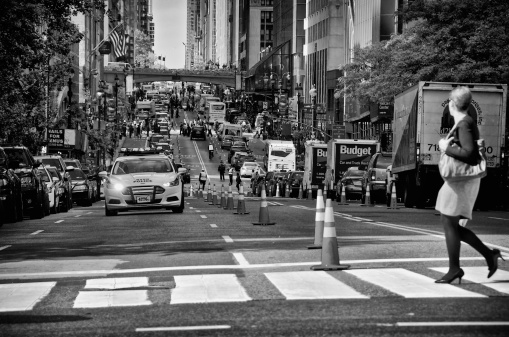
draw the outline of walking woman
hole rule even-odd
[[[434,283],[452,283],[457,277],[460,284],[465,272],[460,267],[460,251],[461,241],[467,243],[480,253],[486,260],[489,272],[486,277],[490,278],[498,269],[498,257],[503,259],[498,249],[489,249],[477,236],[474,232],[465,227],[467,220],[472,220],[472,211],[480,188],[480,178],[470,179],[470,180],[450,182],[445,181],[438,194],[436,205],[436,210],[441,213],[441,222],[444,228],[445,238],[449,259],[449,271],[440,279]],[[466,87],[457,87],[450,92],[449,110],[454,119],[456,129],[449,139],[440,139],[439,144],[440,150],[450,156],[467,164],[476,165],[479,157],[477,142],[479,138],[479,131],[475,122],[467,113],[468,108],[472,100],[471,91]]]

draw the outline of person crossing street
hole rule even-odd
[[[233,183],[233,175],[235,171],[233,167],[232,165],[228,171],[230,183],[231,186]]]
[[[225,177],[224,176],[226,168],[222,160],[221,161],[219,165],[218,170],[220,174],[220,180],[223,181],[225,180]]]
[[[202,190],[204,190],[207,179],[207,174],[203,168],[202,171],[200,173],[198,178],[200,183],[202,186]]]

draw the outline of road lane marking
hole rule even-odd
[[[200,215],[201,218],[206,219],[207,217],[208,216],[202,215]]]
[[[170,304],[203,303],[232,302],[244,302],[252,300],[247,293],[238,280],[236,274],[205,274],[201,275],[184,275],[174,276],[176,287],[172,290]]]
[[[213,228],[217,228],[219,227],[215,224],[211,224],[209,225]]]
[[[131,288],[148,287],[149,285],[148,277],[123,277],[121,278],[109,278],[91,279],[87,279],[86,282],[85,289],[120,289]]]
[[[100,308],[109,307],[132,306],[137,306],[150,305],[153,303],[148,298],[148,290],[122,290],[106,291],[100,290],[102,291],[80,291],[74,303],[73,308]]]
[[[88,212],[85,214],[93,214],[95,212]]]
[[[8,248],[12,246],[11,245],[8,245],[0,247],[0,251]]]
[[[509,221],[509,219],[494,217],[487,217],[491,219],[502,220]]]
[[[224,242],[232,243],[234,242],[232,238],[229,236],[222,236],[222,238],[226,241]]]
[[[442,321],[438,322],[398,322],[393,324],[391,323],[377,323],[376,326],[385,326],[408,327],[431,327],[436,326],[440,327],[449,326],[509,326],[509,322],[499,321],[489,321],[485,322],[479,321],[473,321],[457,322],[459,321],[445,322]]]
[[[142,328],[136,328],[135,332],[148,332],[169,331],[188,331],[209,330],[230,329],[231,329],[231,326],[227,325],[212,325],[210,326],[191,326],[169,327],[164,327]]]
[[[81,215],[75,215],[77,216],[73,216],[76,218],[81,217]]]
[[[45,230],[38,230],[34,232],[29,235],[36,235],[44,231]]]
[[[56,284],[56,282],[35,282],[31,283],[0,284],[0,312],[21,311],[25,311],[32,310],[34,306],[46,296]]]
[[[465,273],[464,279],[472,282],[477,283],[495,290],[502,293],[509,294],[509,282],[506,281],[509,280],[509,272],[504,270],[498,270],[489,280],[487,277],[487,271],[486,267],[462,267]],[[448,268],[429,268],[444,274],[448,272]]]
[[[353,275],[364,281],[375,285],[381,287],[406,298],[431,298],[466,297],[485,298],[486,296],[463,289],[451,284],[435,284],[434,279],[402,268],[385,268],[381,269],[369,269],[347,270],[343,272]]]
[[[278,269],[286,267],[292,268],[295,267],[302,267],[320,264],[322,261],[314,261],[310,262],[282,263],[261,264],[239,265],[204,265],[188,266],[166,267],[141,268],[133,269],[115,269],[93,270],[67,271],[45,272],[23,273],[0,273],[0,280],[13,279],[34,279],[38,277],[42,278],[55,277],[69,277],[94,275],[92,276],[103,275],[128,274],[132,274],[154,272],[162,272],[198,270],[214,270],[231,269],[235,270],[250,269],[276,268]],[[342,264],[376,264],[399,263],[432,262],[449,262],[449,257],[442,258],[414,258],[392,259],[345,260],[341,260]],[[460,261],[485,261],[484,257],[462,257]]]
[[[196,141],[192,141],[193,144],[196,152],[197,154],[198,159],[202,168],[205,172],[207,174],[207,178],[209,176],[203,160],[198,147]],[[209,178],[210,180],[210,177]]]
[[[249,265],[249,263],[242,253],[232,253],[232,254],[235,258],[239,264],[240,265]]]
[[[55,223],[60,223],[64,221],[65,220],[57,220],[59,221],[55,221]]]
[[[193,207],[189,207],[190,210],[193,210],[195,208]]]
[[[201,213],[201,210],[195,210],[195,212],[200,213]]]
[[[285,296],[287,300],[325,299],[353,299],[368,299],[369,297],[362,294],[333,277],[324,271],[299,271],[295,272],[285,272],[265,273],[265,275],[274,286]]]

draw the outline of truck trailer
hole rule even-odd
[[[316,195],[316,189],[323,189],[323,185],[325,180],[327,169],[327,144],[317,141],[308,141],[305,145],[304,172],[303,180],[302,182],[305,190],[311,188],[313,192],[313,195]]]
[[[507,85],[497,84],[470,84],[422,81],[414,86],[395,96],[392,151],[393,155],[392,173],[397,175],[396,189],[398,197],[402,199],[406,207],[416,207],[421,208],[434,206],[440,188],[443,182],[438,170],[438,165],[440,154],[438,143],[440,139],[446,136],[454,124],[454,118],[450,115],[448,106],[450,91],[458,86],[468,86],[474,98],[467,112],[476,122],[479,129],[481,138],[485,139],[488,171],[488,176],[482,179],[477,208],[484,209],[497,204],[496,199],[500,192],[503,177],[506,116]]]

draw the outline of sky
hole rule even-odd
[[[186,21],[187,15],[187,0],[153,0],[153,21],[155,25],[154,50],[155,56],[165,56],[165,67],[173,69],[184,68],[185,64],[185,47],[182,43],[186,43],[187,25]]]

